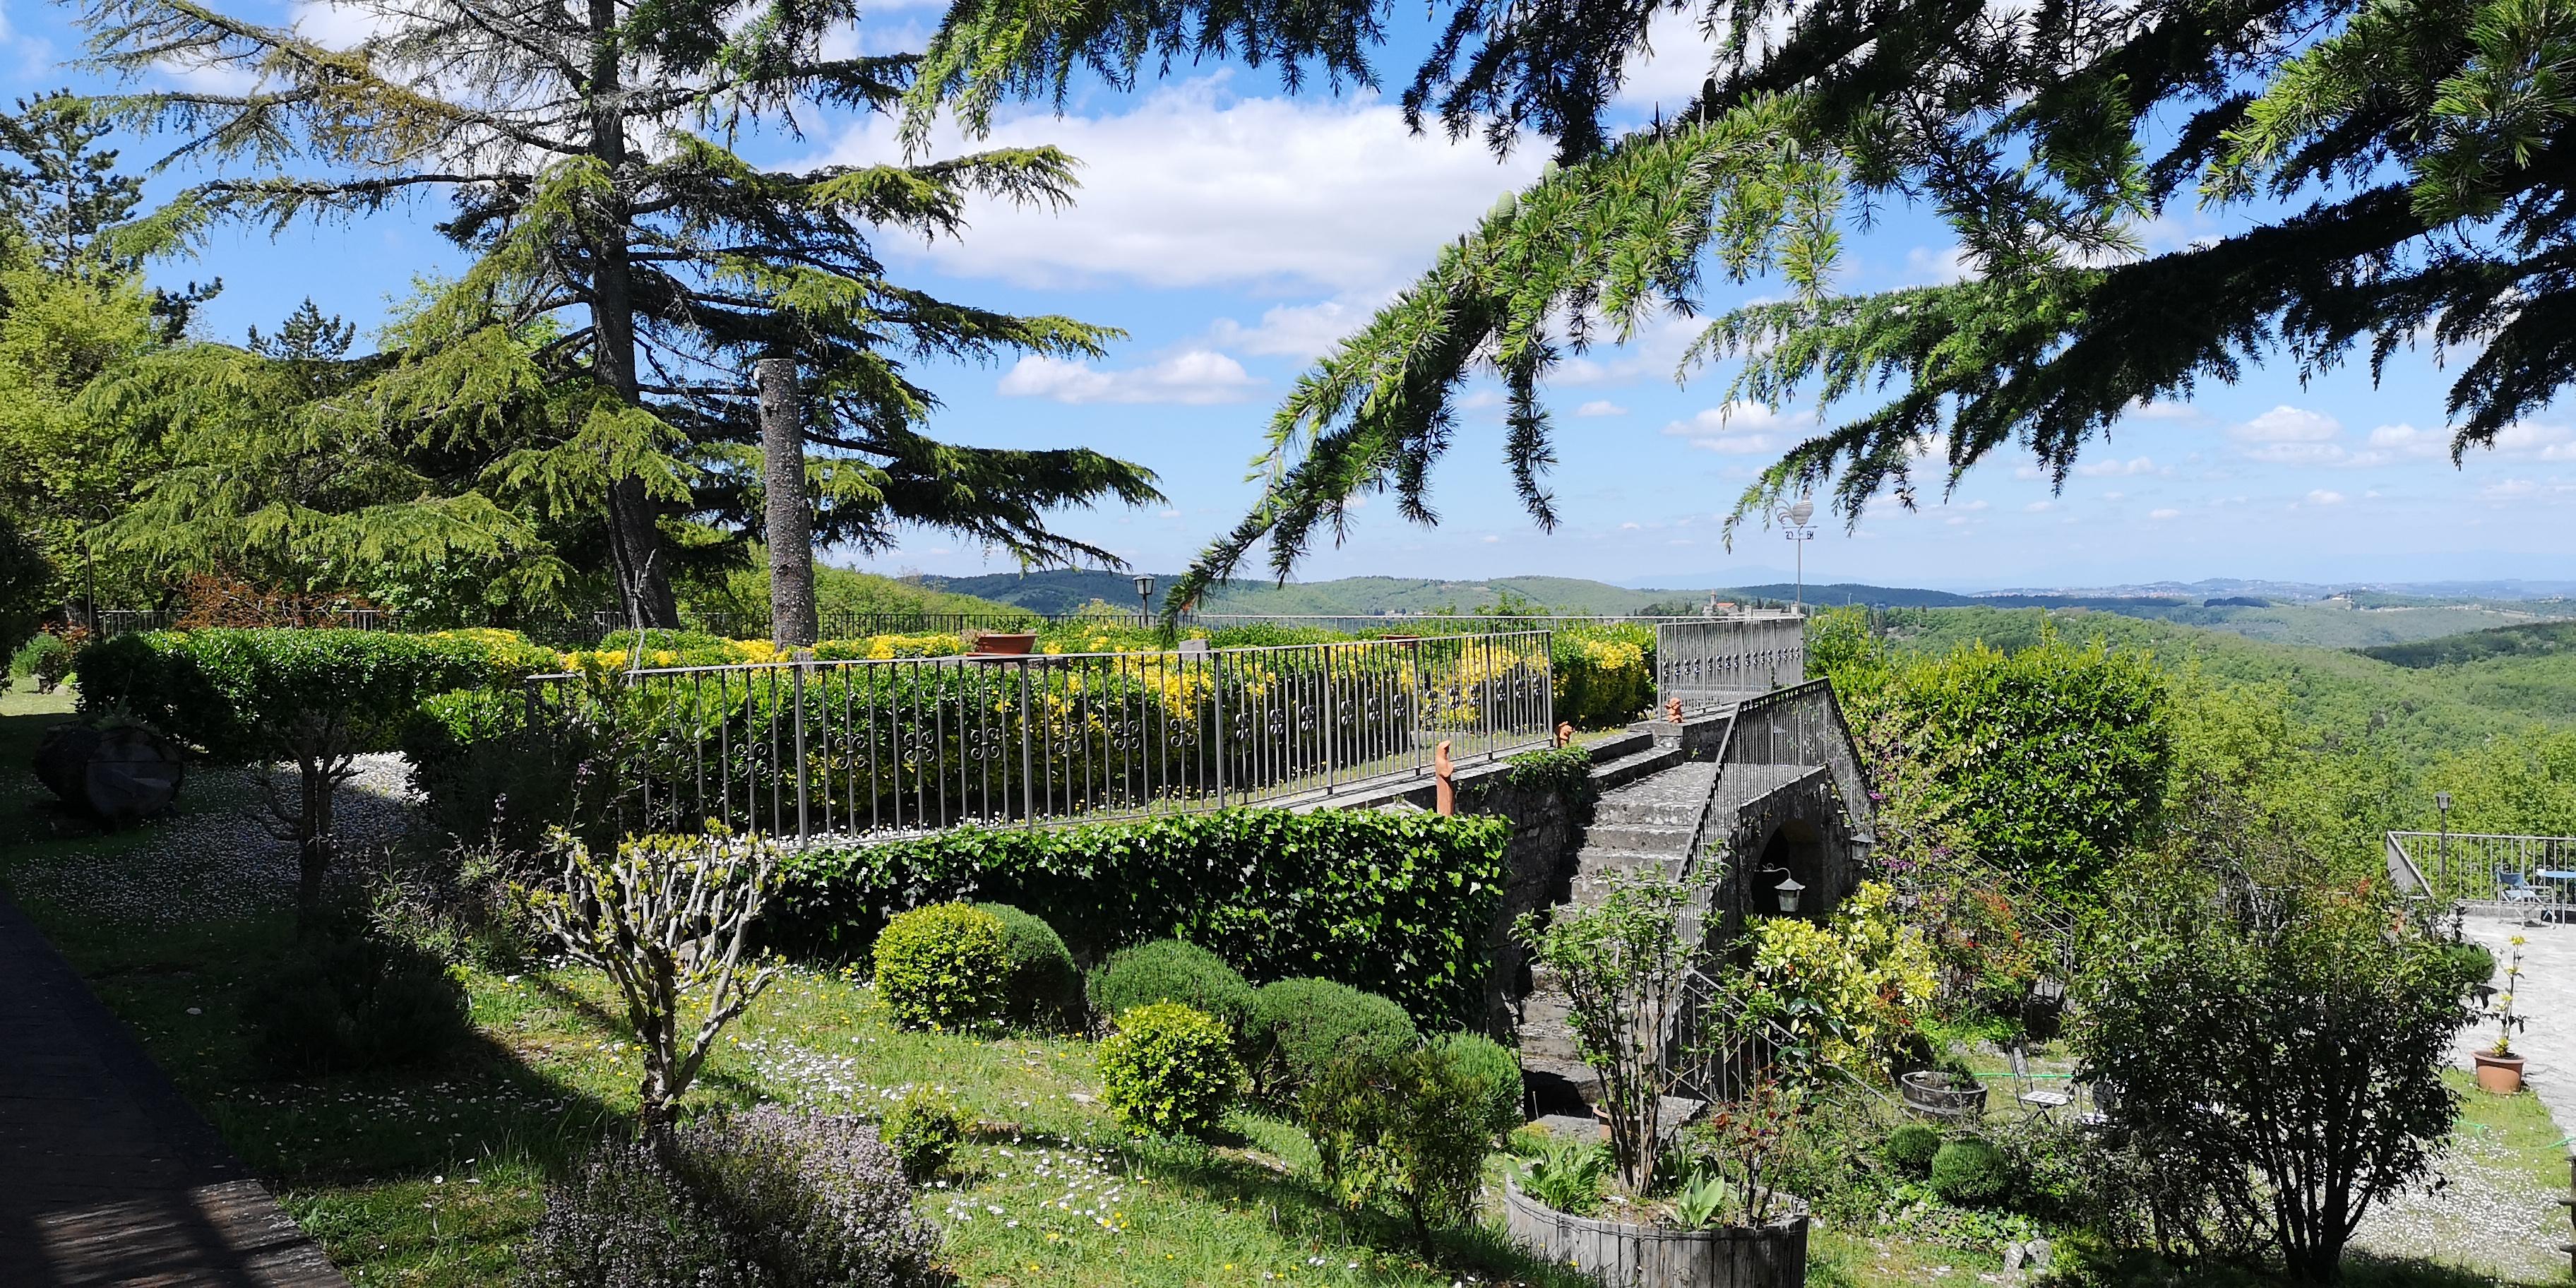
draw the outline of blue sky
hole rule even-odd
[[[1266,71],[1190,68],[1134,94],[1084,93],[1065,116],[1020,109],[1003,117],[997,143],[1056,142],[1084,161],[1079,205],[1062,213],[985,207],[962,242],[883,246],[908,281],[963,302],[1065,314],[1129,331],[1105,361],[938,368],[924,374],[947,402],[933,432],[961,441],[1030,447],[1079,443],[1142,461],[1161,473],[1169,507],[1068,514],[1062,526],[1150,570],[1172,571],[1255,495],[1245,476],[1272,406],[1309,360],[1362,319],[1500,194],[1535,176],[1541,149],[1498,162],[1480,147],[1407,135],[1392,103],[1366,93],[1284,96]],[[2569,576],[2576,535],[2576,415],[2543,414],[2456,469],[2448,462],[2439,359],[2424,350],[2400,354],[2376,389],[2356,365],[2303,385],[2285,360],[2250,369],[2237,386],[2206,385],[2192,404],[2140,408],[2055,496],[2022,457],[1999,453],[1917,514],[1878,505],[1850,532],[1829,524],[1807,550],[1808,579],[1952,586],[2069,585],[2229,575],[2330,581]],[[1440,527],[1409,526],[1382,499],[1357,511],[1349,544],[1316,553],[1300,575],[1488,576],[1541,573],[1684,585],[1761,581],[1791,562],[1777,535],[1747,530],[1728,552],[1718,522],[1754,470],[1815,422],[1812,406],[1722,408],[1726,368],[1674,381],[1674,363],[1698,324],[1665,318],[1635,345],[1570,362],[1551,389],[1559,427],[1559,531],[1539,534],[1515,506],[1502,465],[1498,399],[1480,390],[1433,491]],[[370,327],[418,274],[456,267],[427,207],[359,224],[217,234],[199,261],[161,269],[172,280],[220,274],[227,288],[203,315],[207,334],[237,341],[248,324],[270,325],[304,296]],[[1957,271],[1950,238],[1920,213],[1898,210],[1848,246],[1839,285],[1855,291],[1936,280]],[[92,79],[59,65],[81,48],[67,9],[0,0],[0,76],[16,94]],[[885,159],[895,150],[885,122],[824,117],[801,138],[767,138],[745,150],[777,162]],[[1677,30],[1629,89],[1629,113],[1680,100],[1701,78],[1696,42]],[[924,531],[873,567],[951,573],[1006,570],[1008,560]],[[917,48],[934,7],[884,9],[859,40],[870,49]],[[2152,250],[2228,229],[2229,217],[2177,209],[2141,232]],[[254,0],[242,13],[346,30],[333,10]],[[1712,291],[1711,311],[1778,289],[1761,282]],[[1384,60],[1390,80],[1410,72],[1409,48]],[[128,162],[156,156],[154,140],[135,140]]]

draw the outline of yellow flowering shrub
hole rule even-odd
[[[1824,925],[1788,917],[1758,920],[1753,927],[1755,983],[1771,1002],[1799,1001],[1822,1013],[1836,1034],[1825,1045],[1825,1059],[1853,1070],[1884,1070],[1917,1025],[1937,983],[1932,955],[1920,928],[1904,922],[1896,913],[1893,888],[1879,882],[1864,882]]]

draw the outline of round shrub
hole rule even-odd
[[[1156,1002],[1119,1013],[1115,1032],[1098,1046],[1097,1060],[1104,1084],[1104,1100],[1119,1120],[1138,1130],[1171,1137],[1207,1135],[1217,1126],[1233,1099],[1243,1071],[1233,1052],[1233,1037],[1224,1024],[1206,1012],[1176,1002]]]
[[[907,1176],[917,1184],[944,1169],[972,1125],[970,1118],[951,1096],[931,1087],[917,1087],[905,1096],[884,1118],[881,1133],[886,1144],[892,1149]]]
[[[2008,1192],[2011,1182],[2010,1165],[2004,1153],[1992,1143],[1977,1137],[1964,1137],[1943,1143],[1932,1159],[1929,1184],[1944,1201],[1963,1206],[1978,1206],[1993,1202]]]
[[[299,933],[297,941],[246,1000],[244,1014],[257,1051],[273,1072],[288,1076],[417,1064],[438,1058],[472,1031],[466,994],[441,961],[414,944],[376,928],[362,910],[339,908],[318,911]]]
[[[1233,1033],[1244,1033],[1255,992],[1242,976],[1213,952],[1174,938],[1147,942],[1112,954],[1090,980],[1090,999],[1096,1014],[1113,1018],[1130,1009],[1160,1002],[1177,1002],[1214,1017]]]
[[[1005,1008],[1008,964],[1005,927],[994,914],[960,903],[947,903],[911,910],[893,917],[878,938],[874,952],[877,989],[899,1027],[918,1029],[963,1029],[997,1020]]]
[[[1064,941],[1043,919],[1008,904],[979,903],[973,906],[998,918],[1004,931],[1006,967],[1006,1017],[1016,1024],[1049,1029],[1068,1027],[1078,1019],[1082,1004],[1082,981]]]
[[[1409,1016],[1394,1001],[1342,984],[1322,979],[1298,978],[1271,982],[1255,992],[1244,1034],[1259,1084],[1266,1091],[1293,1093],[1316,1077],[1327,1063],[1346,1053],[1385,1058],[1419,1044],[1419,1034]]]
[[[1489,1137],[1501,1135],[1523,1123],[1523,1073],[1516,1051],[1481,1035],[1461,1032],[1434,1037],[1428,1046],[1443,1062],[1456,1069],[1467,1085],[1475,1089],[1474,1116]]]
[[[1883,1152],[1890,1165],[1909,1178],[1921,1180],[1930,1173],[1935,1157],[1943,1147],[1944,1141],[1940,1131],[1926,1124],[1909,1122],[1898,1127],[1884,1141]]]

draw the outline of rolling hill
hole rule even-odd
[[[2556,621],[2484,629],[2402,644],[2366,648],[2357,650],[2375,659],[2410,668],[2424,668],[2480,662],[2497,658],[2576,653],[2576,621]]]

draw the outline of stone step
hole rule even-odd
[[[1651,822],[1603,822],[1597,821],[1585,831],[1584,842],[1587,847],[1678,854],[1687,849],[1692,833],[1692,824]]]
[[[1601,795],[1594,809],[1594,825],[1636,824],[1690,828],[1696,825],[1720,769],[1716,763],[1683,761]]]
[[[1639,735],[1636,740],[1645,744],[1642,749],[1607,761],[1596,758],[1591,775],[1596,788],[1605,796],[1684,762],[1678,745],[1657,746],[1651,738]]]
[[[1655,749],[1652,733],[1632,730],[1607,736],[1586,745],[1594,765],[1600,765]]]
[[[1598,874],[1578,874],[1571,883],[1570,900],[1575,907],[1590,908],[1604,903],[1618,885],[1635,880],[1632,870],[1606,870]],[[1666,878],[1678,878],[1681,870],[1678,857],[1656,859],[1656,864]]]

